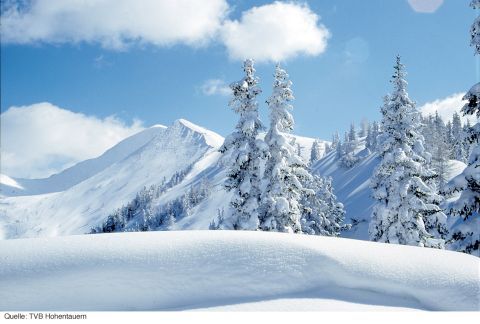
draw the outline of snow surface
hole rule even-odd
[[[124,158],[110,165],[96,174],[64,191],[40,195],[0,198],[0,235],[5,239],[23,237],[52,236],[75,234],[83,234],[89,232],[91,227],[96,225],[116,209],[129,202],[143,187],[158,184],[166,177],[167,181],[174,173],[182,170],[211,155],[218,155],[217,147],[213,147],[208,144],[220,145],[223,140],[221,136],[209,131],[196,132],[198,130],[186,126],[184,121],[180,120],[168,128],[156,133],[147,144],[141,146]]]
[[[376,154],[371,154],[363,158],[351,168],[343,168],[340,164],[335,151],[331,151],[311,168],[318,174],[325,176],[332,177],[334,192],[337,197],[338,201],[343,203],[346,211],[345,218],[345,223],[352,223],[355,219],[358,223],[349,231],[341,233],[343,237],[365,240],[369,240],[368,231],[369,223],[375,201],[371,196],[372,192],[370,188],[370,178],[375,168],[380,161]],[[364,150],[357,153],[362,155]]]
[[[0,310],[189,310],[396,310],[480,310],[479,259],[469,255],[441,250],[367,242],[346,239],[279,233],[228,231],[178,231],[110,234],[12,240],[0,241]]]

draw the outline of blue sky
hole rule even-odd
[[[226,45],[227,40],[197,39],[163,42],[162,35],[153,40],[146,38],[124,46],[97,38],[94,29],[88,36],[75,34],[75,29],[67,36],[58,36],[58,30],[46,36],[35,36],[36,31],[29,31],[33,36],[27,39],[13,33],[7,26],[2,28],[1,61],[1,110],[3,114],[12,106],[26,106],[42,102],[47,102],[64,109],[102,119],[112,115],[129,125],[133,119],[140,119],[146,126],[158,123],[168,125],[177,118],[184,118],[224,135],[229,134],[238,119],[227,106],[229,97],[221,91],[206,93],[205,83],[209,80],[227,84],[242,77],[241,61],[237,56],[254,51],[252,47],[244,46],[240,55]],[[407,67],[410,95],[419,105],[466,91],[478,78],[473,50],[469,45],[469,28],[476,14],[468,5],[469,1],[449,0],[425,0],[434,3],[442,3],[436,11],[429,13],[418,12],[405,0],[325,0],[292,3],[321,17],[316,23],[321,32],[328,30],[330,37],[326,41],[326,49],[320,49],[322,44],[302,44],[294,54],[279,54],[283,65],[290,75],[296,99],[294,103],[295,134],[329,139],[335,130],[344,131],[352,121],[359,123],[363,118],[378,120],[382,98],[390,89],[389,82],[395,55],[400,54]],[[267,110],[264,102],[271,90],[274,59],[265,59],[255,64],[263,92],[259,99],[262,119],[267,124]],[[255,7],[261,8],[273,1],[228,1],[227,20],[241,22],[242,14]],[[16,25],[35,20],[43,28],[41,19],[33,14],[22,21],[14,21]],[[88,17],[88,13],[77,15],[78,20]],[[316,53],[307,52],[317,45]],[[258,28],[249,30],[254,36]],[[2,14],[5,20],[6,11],[4,7]],[[422,0],[410,0],[414,3]]]

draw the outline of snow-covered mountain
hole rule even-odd
[[[111,165],[124,159],[148,143],[155,137],[163,133],[167,127],[162,125],[156,125],[129,137],[108,150],[99,157],[83,161],[59,173],[43,179],[33,179],[11,178],[6,175],[0,175],[0,195],[7,196],[21,196],[41,194],[64,191],[104,170]]]
[[[0,198],[0,238],[38,237],[88,233],[92,228],[100,225],[119,208],[132,202],[142,189],[153,185],[163,189],[159,196],[153,198],[150,205],[158,211],[176,201],[184,199],[185,194],[203,181],[208,181],[209,193],[177,218],[174,224],[168,224],[168,229],[177,230],[208,229],[218,210],[227,209],[230,196],[223,188],[225,176],[225,167],[218,149],[224,141],[222,136],[180,118],[170,127],[154,126],[124,140],[96,159],[88,160],[49,178],[28,181],[2,177],[2,195],[11,197]],[[350,168],[341,167],[335,152],[328,153],[311,168],[319,175],[332,177],[335,193],[339,201],[344,203],[346,211],[346,222],[353,224],[351,230],[341,233],[343,237],[368,240],[368,224],[373,204],[368,180],[379,161],[376,155],[364,149],[364,139],[360,139],[360,144],[356,154],[360,161]],[[315,139],[290,135],[301,147],[302,156],[306,162],[310,159],[310,150]],[[466,165],[457,161],[451,161],[449,179],[461,172]],[[131,224],[127,224],[126,229],[133,230],[138,218],[133,217]],[[25,187],[22,192],[16,186]],[[169,186],[161,186],[169,181]]]
[[[20,237],[51,236],[86,233],[90,228],[117,208],[131,200],[142,187],[158,183],[164,178],[169,178],[176,172],[198,163],[205,164],[205,160],[218,157],[217,148],[224,142],[221,136],[183,120],[177,120],[170,128],[154,127],[123,141],[97,159],[84,162],[51,178],[60,180],[74,174],[79,180],[81,175],[87,177],[63,191],[44,194],[1,198],[0,221],[4,238]],[[39,180],[40,186],[44,192],[51,192],[58,188],[57,181]]]
[[[156,203],[161,204],[172,200],[182,195],[194,184],[208,178],[213,193],[185,218],[177,220],[174,229],[207,229],[217,210],[229,202],[228,195],[221,187],[225,176],[218,149],[224,141],[223,137],[183,119],[178,119],[170,127],[160,126],[151,127],[122,141],[97,158],[82,162],[60,173],[45,179],[13,179],[5,175],[1,177],[0,219],[0,237],[6,238],[53,236],[88,233],[92,227],[99,225],[107,216],[133,199],[142,188],[160,184],[173,178],[177,179],[174,185],[160,197]],[[307,161],[310,157],[310,150],[314,139],[291,135],[301,147],[302,157]]]

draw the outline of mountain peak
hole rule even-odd
[[[169,127],[160,124],[156,124],[149,127],[150,129],[157,128],[166,129]]]
[[[224,138],[220,135],[214,132],[202,127],[195,124],[185,119],[180,118],[174,121],[172,127],[175,128],[188,129],[186,130],[192,131],[201,135],[204,137],[205,141],[209,146],[214,147],[219,147],[224,143]]]

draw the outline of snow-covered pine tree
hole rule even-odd
[[[460,117],[456,111],[453,116],[451,130],[451,141],[453,154],[452,155],[453,158],[462,162],[466,163],[468,158],[465,152],[465,138]]]
[[[345,143],[342,143],[342,142],[339,137],[338,140],[338,142],[336,144],[336,155],[337,159],[341,159],[343,157],[344,153]]]
[[[277,64],[274,75],[273,92],[267,102],[270,109],[270,127],[265,137],[265,142],[268,147],[268,158],[265,166],[264,177],[266,186],[262,198],[259,228],[266,231],[290,232],[292,233],[301,232],[300,217],[301,219],[300,200],[304,190],[302,185],[310,176],[304,164],[295,149],[289,142],[285,135],[293,130],[294,120],[290,112],[293,108],[290,102],[294,99],[288,74]]]
[[[366,137],[365,142],[365,147],[370,150],[372,150],[372,134],[373,128],[371,123],[367,129]]]
[[[334,236],[338,236],[342,230],[350,229],[350,226],[344,224],[345,211],[343,205],[337,201],[337,199],[333,192],[332,178],[324,178],[314,175],[308,181],[307,187],[310,188],[303,197],[301,205],[303,209],[301,222],[302,226],[302,231],[307,234],[313,235]]]
[[[447,144],[451,147],[453,146],[454,142],[452,132],[452,122],[450,119],[446,124],[446,138]],[[453,159],[454,157],[453,153],[453,149],[452,148],[450,158]]]
[[[255,72],[253,60],[246,59],[243,68],[246,76],[241,80],[230,85],[233,96],[229,105],[240,117],[235,131],[226,138],[224,143],[220,149],[221,153],[227,153],[231,160],[231,165],[228,171],[225,187],[228,191],[233,191],[233,196],[230,204],[232,211],[216,226],[220,229],[251,230],[257,230],[259,224],[258,211],[261,195],[260,187],[261,177],[261,164],[265,154],[263,141],[256,138],[263,126],[258,116],[258,104],[256,98],[261,92]]]
[[[480,142],[480,122],[478,122],[471,127],[466,138],[468,142],[474,145],[468,160],[468,165],[462,173],[453,179],[446,186],[445,191],[448,195],[456,192],[460,192],[460,197],[448,206],[448,210],[450,215],[458,217],[458,219],[451,228],[451,238],[448,243],[450,248],[454,250],[480,256]],[[464,115],[475,115],[480,119],[480,83],[477,83],[467,92],[463,99],[468,101],[461,110]],[[471,31],[471,44],[475,49],[475,54],[480,54],[480,17],[477,17],[472,26]],[[470,5],[475,9],[480,9],[480,0],[473,0]]]
[[[351,123],[349,132],[348,137],[350,145],[350,151],[354,151],[356,148],[358,144],[358,138],[354,123]]]
[[[300,143],[296,143],[296,154],[300,157],[302,156],[302,152],[303,148]]]
[[[356,150],[359,144],[357,134],[354,123],[352,123],[349,132],[345,132],[345,140],[342,146],[342,150],[340,159],[340,163],[343,167],[347,168],[351,168],[357,163],[359,159],[355,154],[355,150]]]
[[[395,71],[392,79],[393,87],[393,92],[382,108],[382,133],[379,137],[378,150],[382,159],[371,178],[371,186],[373,190],[373,196],[376,200],[369,228],[369,232],[371,240],[380,242],[443,248],[443,240],[434,238],[433,232],[437,232],[439,236],[444,235],[446,217],[438,206],[441,199],[425,181],[432,179],[436,174],[427,168],[429,156],[423,149],[423,137],[419,134],[420,124],[420,117],[413,101],[407,95],[404,66],[398,56],[394,67]]]
[[[371,151],[375,151],[377,146],[377,138],[380,132],[380,130],[378,122],[374,121],[370,126],[367,133],[366,144],[366,148],[367,148]]]
[[[473,46],[476,54],[480,54],[480,16],[477,16],[477,17],[471,27],[471,46]],[[476,10],[476,9],[480,9],[480,0],[472,0],[470,4],[471,7]]]
[[[464,150],[466,157],[467,155],[467,160],[471,153],[474,145],[468,140],[469,134],[471,133],[472,127],[472,126],[469,119],[467,119],[467,120],[463,126],[463,133],[464,139],[463,137]]]
[[[360,127],[359,136],[362,137],[366,137],[367,135],[368,130],[370,126],[370,125],[369,121],[365,118],[363,118],[361,122]]]
[[[436,146],[434,145],[436,144],[434,138],[435,140],[436,135],[435,126],[435,120],[433,115],[429,115],[425,117],[421,117],[421,126],[422,124],[420,131],[422,135],[424,138],[424,147],[426,151],[430,153],[434,151]]]
[[[333,150],[337,149],[337,147],[340,141],[340,139],[338,131],[334,133],[332,137],[331,150]]]
[[[317,139],[316,138],[313,144],[312,143],[310,158],[310,165],[312,165],[321,159],[322,155],[321,152],[321,148],[320,141]]]
[[[331,144],[325,143],[324,144],[324,155],[325,155],[332,151]]]
[[[432,157],[432,166],[435,171],[437,175],[435,183],[438,190],[441,190],[448,180],[447,177],[449,158],[451,154],[449,146],[447,140],[447,132],[446,127],[443,121],[439,115],[437,111],[433,120],[433,132],[431,140],[433,144],[431,153]]]

